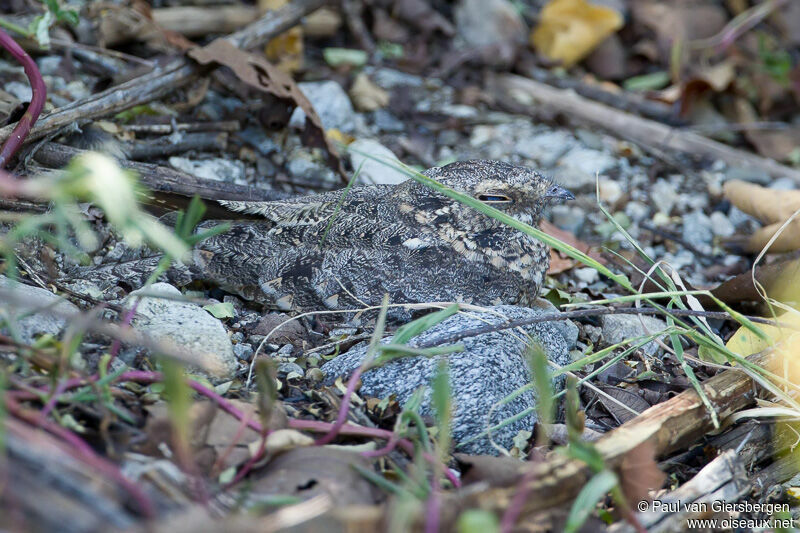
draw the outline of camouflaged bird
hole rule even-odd
[[[221,201],[230,210],[257,216],[262,219],[235,222],[229,231],[203,241],[194,249],[192,266],[172,268],[167,278],[179,286],[195,279],[209,280],[243,297],[283,310],[344,310],[379,305],[387,292],[391,303],[408,303],[453,301],[483,305],[508,304],[528,305],[537,297],[549,264],[549,250],[542,242],[410,179],[398,185],[370,185],[321,194],[266,202]],[[572,194],[531,169],[494,161],[474,160],[429,169],[424,174],[442,184],[489,204],[522,222],[537,225],[546,204],[574,198]],[[105,266],[84,278],[123,280],[133,285],[144,282],[157,263],[157,257]],[[201,223],[201,230],[218,224],[218,220]]]
[[[550,261],[546,244],[429,188],[412,179],[397,185],[371,185],[353,188],[346,194],[342,191],[269,202],[221,202],[230,210],[261,216],[265,220],[234,224],[231,230],[202,242],[194,252],[196,274],[243,296],[284,310],[350,309],[378,305],[387,292],[391,303],[454,301],[483,305],[508,304],[527,305],[537,297]],[[424,175],[497,208],[520,221],[536,226],[547,203],[574,198],[572,194],[531,169],[494,161],[478,160],[455,163],[427,170]]]

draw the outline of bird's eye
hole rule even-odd
[[[500,194],[482,194],[478,195],[478,199],[482,201],[482,202],[498,204],[507,204],[512,202],[511,198],[507,196]]]

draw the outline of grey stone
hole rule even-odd
[[[304,370],[301,366],[293,362],[278,363],[277,372],[280,374],[284,374],[286,375],[294,373],[299,375],[301,378],[304,374]]]
[[[551,217],[553,224],[562,229],[577,235],[583,226],[586,218],[584,210],[577,206],[572,205],[563,204],[551,207]]]
[[[348,152],[353,169],[358,170],[360,167],[359,180],[362,183],[385,184],[395,185],[410,179],[407,175],[393,168],[389,164],[385,164],[381,161],[394,164],[401,165],[400,161],[392,151],[373,139],[359,139],[350,144]],[[373,156],[378,160],[372,159]]]
[[[782,177],[776,179],[769,184],[769,189],[780,190],[793,190],[797,188],[797,186],[794,180],[790,178],[786,177]]]
[[[658,211],[665,214],[669,214],[678,199],[678,195],[673,184],[663,179],[658,179],[652,188],[651,195],[653,203]]]
[[[587,186],[594,190],[597,175],[601,176],[608,171],[619,165],[619,161],[616,158],[605,152],[579,146],[572,149],[560,158],[559,163],[559,167],[562,171],[570,171],[563,173],[571,175],[573,179],[580,182],[580,187],[576,185],[575,189],[579,192],[584,192]]]
[[[639,315],[627,315],[619,314],[617,315],[603,315],[601,319],[602,336],[606,343],[610,345],[616,344],[626,340],[662,331],[666,329],[667,325],[664,321],[654,317]],[[657,352],[658,346],[653,340],[642,347],[646,354],[652,356]]]
[[[319,117],[325,130],[334,128],[347,133],[352,132],[355,126],[354,119],[355,113],[351,102],[347,94],[337,82],[329,80],[317,82],[306,82],[298,84],[301,90],[311,103]],[[303,129],[305,122],[305,112],[297,106],[290,119],[290,126],[299,129]]]
[[[701,211],[693,211],[683,217],[682,237],[684,241],[692,246],[699,251],[706,253],[712,253],[711,242],[714,236],[711,219]]]
[[[421,87],[425,84],[421,77],[399,71],[394,69],[386,68],[381,68],[376,70],[370,76],[375,83],[384,89],[390,89],[401,86]]]
[[[310,181],[320,181],[331,183],[338,183],[338,179],[332,170],[316,159],[305,149],[297,149],[291,153],[287,162],[287,169],[292,176],[298,177]]]
[[[478,435],[492,425],[535,406],[534,392],[528,391],[507,404],[490,412],[499,401],[530,382],[530,373],[525,356],[527,341],[518,330],[504,330],[461,339],[465,351],[446,355],[455,410],[452,426],[453,437],[458,449],[467,453],[498,454],[486,436],[458,447],[458,444]],[[422,386],[427,387],[421,409],[423,415],[432,414],[430,381],[435,374],[440,358],[410,357],[397,360],[367,372],[361,377],[362,385],[359,394],[383,398],[395,393],[400,404],[405,403],[416,389]],[[527,308],[508,306],[498,306],[485,313],[460,313],[415,337],[407,344],[415,346],[476,327],[502,324],[506,320],[493,312],[500,313],[512,321],[557,312],[553,305],[538,299],[539,308]],[[560,365],[568,364],[570,360],[569,350],[575,343],[578,333],[577,325],[565,320],[540,323],[522,327],[543,346],[550,360]],[[365,342],[322,366],[327,383],[331,383],[339,376],[348,376],[360,365],[366,353],[367,347]],[[533,413],[492,433],[493,439],[499,446],[508,449],[513,445],[512,439],[521,430],[532,430],[537,415]]]
[[[32,97],[32,90],[29,84],[16,81],[12,81],[5,84],[4,90],[22,102],[29,102]]]
[[[552,168],[562,156],[569,150],[576,146],[577,142],[572,135],[562,130],[556,130],[543,133],[530,137],[524,136],[517,141],[514,148],[515,153],[523,157],[532,159],[538,163],[542,168]]]
[[[194,160],[183,157],[173,156],[169,158],[169,162],[172,167],[197,177],[202,178],[239,184],[243,185],[247,183],[245,179],[245,165],[240,161],[235,161],[222,158],[213,158],[201,160]]]
[[[139,299],[132,325],[137,330],[157,341],[165,341],[189,350],[200,358],[197,367],[210,369],[213,376],[223,378],[231,378],[238,367],[231,342],[221,321],[204,310],[197,304],[150,296],[146,296]],[[166,283],[156,283],[148,287],[134,291],[124,301],[128,307],[132,306],[132,299],[144,293],[162,295],[172,298],[180,297],[181,293],[178,289]]]
[[[627,216],[634,222],[639,222],[643,220],[648,217],[650,211],[648,206],[640,202],[636,201],[631,201],[626,203],[624,211]]]
[[[236,357],[242,361],[249,362],[252,358],[254,354],[254,350],[253,346],[247,343],[240,343],[233,346],[233,352]]]
[[[712,230],[715,235],[724,238],[732,236],[735,232],[734,226],[725,214],[718,211],[716,211],[711,214],[710,219]]]
[[[527,39],[528,29],[519,12],[512,3],[506,0],[460,0],[457,4],[454,11],[454,17],[458,34],[468,46],[473,48],[508,43],[525,43]]]
[[[0,275],[0,321],[10,320],[13,324],[12,328],[4,327],[0,329],[7,334],[12,330],[19,335],[19,340],[26,344],[31,344],[39,335],[48,334],[58,337],[67,324],[69,317],[79,314],[80,310],[76,306],[60,297],[44,289],[15,282],[4,276]]]
[[[384,109],[378,109],[372,113],[372,119],[375,126],[379,131],[386,133],[397,133],[405,131],[405,124],[391,113]]]

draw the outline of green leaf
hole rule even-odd
[[[332,67],[337,67],[343,65],[350,65],[359,67],[365,65],[368,60],[368,54],[365,50],[330,47],[323,50],[323,56],[326,62]]]
[[[579,530],[594,509],[599,501],[615,487],[618,483],[618,478],[611,470],[604,469],[593,477],[583,488],[578,495],[572,506],[564,529],[565,533],[571,533]]]
[[[667,86],[670,81],[670,76],[668,72],[664,71],[659,71],[651,73],[632,77],[623,82],[623,86],[626,90],[637,91],[656,90]]]
[[[217,303],[203,306],[203,309],[207,311],[211,314],[216,318],[220,319],[233,318],[235,315],[233,304],[229,302],[222,303]]]
[[[499,522],[495,514],[489,511],[477,509],[470,509],[463,512],[459,517],[456,526],[457,533],[494,533],[500,531],[500,527]]]
[[[449,450],[450,438],[450,423],[452,415],[452,394],[447,363],[446,359],[440,359],[437,370],[434,376],[432,386],[432,403],[434,408],[438,431],[440,456],[445,457]]]
[[[428,314],[398,328],[392,340],[392,344],[407,344],[411,339],[438,324],[458,312],[459,308],[458,304],[452,304],[446,308],[436,312]]]

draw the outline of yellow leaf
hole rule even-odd
[[[765,339],[760,338],[745,327],[740,327],[726,343],[728,349],[744,357],[761,351],[777,343],[787,341],[786,346],[790,353],[796,353],[794,349],[800,347],[800,331],[787,327],[780,327],[763,324],[756,324],[769,338]],[[788,312],[777,318],[780,323],[800,328],[800,314],[796,312]]]
[[[539,24],[531,34],[531,43],[541,54],[554,61],[560,61],[567,67],[573,65],[585,57],[605,39],[623,26],[624,22],[620,13],[608,7],[594,5],[582,0],[551,0],[541,11]]]
[[[301,26],[295,26],[284,33],[270,40],[265,47],[265,54],[268,60],[273,63],[280,69],[290,74],[299,70],[303,67],[303,31]],[[275,10],[287,4],[289,0],[260,0],[258,3],[259,10],[263,12]]]

